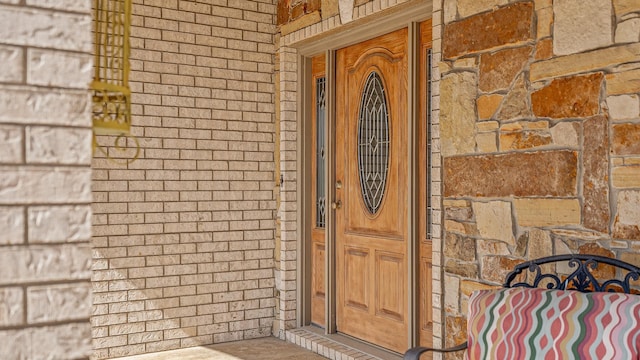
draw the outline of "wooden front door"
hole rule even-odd
[[[407,54],[407,28],[362,43],[338,50],[336,54],[336,221],[336,269],[337,311],[336,326],[338,331],[398,352],[407,350],[409,321],[408,316],[408,183]]]

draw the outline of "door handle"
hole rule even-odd
[[[341,200],[336,200],[338,201],[332,202],[331,207],[331,208],[335,210],[336,209],[340,209],[342,207],[342,203]]]

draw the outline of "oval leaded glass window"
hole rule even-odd
[[[390,143],[389,128],[389,115],[385,92],[381,77],[374,71],[369,74],[365,84],[361,99],[358,123],[358,162],[361,190],[365,206],[371,214],[376,214],[383,200],[389,165],[389,147]]]

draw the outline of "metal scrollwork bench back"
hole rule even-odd
[[[637,281],[640,277],[640,268],[616,259],[593,255],[557,255],[537,259],[525,262],[516,266],[512,272],[508,274],[503,287],[507,288],[520,287],[536,288],[546,284],[546,289],[569,290],[575,290],[583,292],[618,292],[631,293],[631,281]],[[593,275],[593,270],[598,270],[600,264],[610,265],[627,271],[621,280],[616,278],[599,280]],[[576,269],[563,280],[557,275],[543,272],[541,265],[562,261],[566,261],[569,268]],[[519,274],[526,274],[526,270],[535,275],[531,282],[514,282]]]
[[[633,293],[632,281],[640,281],[640,268],[620,260],[596,255],[576,255],[568,254],[545,257],[527,261],[515,266],[513,270],[507,275],[503,284],[503,288],[513,288],[518,287],[555,289],[560,290],[573,290],[583,292],[616,292]],[[415,347],[408,350],[404,356],[405,360],[419,359],[421,354],[428,351],[443,352],[454,352],[466,349],[467,342],[456,346],[444,349],[438,349],[422,347]],[[543,265],[548,264],[560,263],[565,261],[568,269],[572,270],[570,274],[559,274],[545,272]],[[615,270],[614,278],[602,279],[597,279],[593,272],[603,269],[601,265],[613,266]]]

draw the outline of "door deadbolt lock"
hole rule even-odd
[[[342,183],[339,179],[337,182],[336,180],[336,186],[335,184],[336,189],[341,189],[342,187]]]
[[[331,205],[332,209],[340,209],[342,207],[342,203],[341,200],[338,200],[334,202],[333,201]]]

